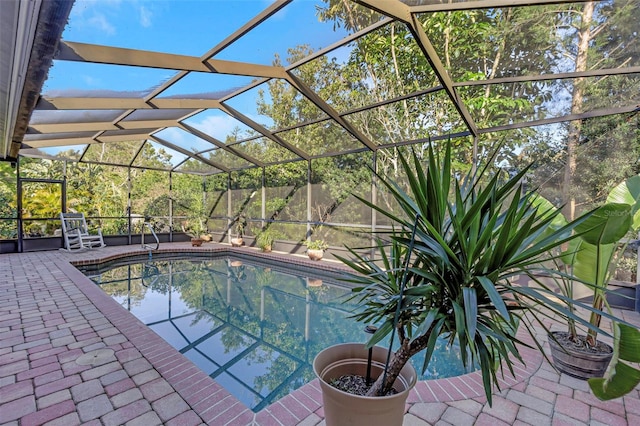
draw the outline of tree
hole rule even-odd
[[[578,120],[570,122],[567,132],[565,164],[562,191],[566,218],[574,218],[578,206],[587,207],[608,192],[613,184],[633,174],[637,156],[638,138],[625,130],[624,122],[631,117],[616,117],[608,119]],[[563,25],[556,33],[560,50],[565,58],[569,58],[573,71],[579,72],[602,68],[611,68],[628,66],[633,58],[640,54],[640,47],[637,42],[637,5],[632,1],[620,1],[586,2],[581,6],[568,6],[562,17]],[[623,76],[581,77],[559,84],[571,93],[570,114],[578,114],[600,107],[607,107],[612,96],[620,104],[633,103],[639,87],[637,79]],[[609,164],[624,164],[617,174],[613,169],[604,174],[601,167],[590,168],[595,164],[592,159],[602,159],[603,150],[609,144],[609,149],[622,148],[621,152],[609,151],[606,160]],[[595,141],[601,141],[591,148],[586,146]],[[568,62],[559,62],[559,68]],[[603,144],[605,138],[610,141]],[[582,182],[590,182],[587,186]],[[631,140],[624,140],[631,136]]]
[[[17,210],[16,177],[15,167],[13,167],[7,162],[0,162],[0,239],[13,238],[17,237]]]

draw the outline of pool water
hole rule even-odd
[[[346,342],[365,342],[370,335],[364,334],[364,325],[348,317],[355,307],[346,300],[351,290],[325,271],[297,270],[231,257],[197,257],[190,259],[163,259],[139,260],[134,263],[114,264],[105,269],[82,268],[86,274],[107,293],[255,412],[314,379],[311,363],[318,352],[330,345]],[[433,355],[428,369],[421,379],[449,377],[466,373],[455,350],[449,350],[443,346]],[[423,357],[414,357],[412,361],[419,373],[422,368]]]

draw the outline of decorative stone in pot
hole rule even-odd
[[[363,343],[346,343],[332,346],[321,351],[315,358],[313,362],[314,372],[318,378],[321,386],[326,426],[402,426],[406,402],[409,392],[416,385],[417,377],[415,369],[410,362],[403,367],[393,387],[397,393],[386,396],[360,396],[340,390],[332,386],[329,382],[344,375],[353,375],[366,376],[368,351]],[[371,377],[374,381],[383,371],[388,349],[377,346],[372,349]]]

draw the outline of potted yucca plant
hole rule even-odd
[[[538,306],[549,307],[560,316],[567,316],[568,310],[561,305],[547,305],[548,298],[544,292],[514,284],[512,279],[520,275],[532,277],[544,270],[543,263],[554,250],[576,238],[574,230],[588,215],[558,229],[551,226],[557,212],[542,211],[535,202],[535,194],[522,186],[528,167],[511,177],[499,172],[491,172],[488,166],[465,178],[460,178],[452,169],[451,145],[447,145],[442,159],[429,147],[426,169],[415,152],[412,160],[399,156],[402,169],[408,180],[407,192],[391,178],[376,176],[400,208],[394,212],[360,198],[363,203],[392,221],[396,230],[385,239],[378,238],[376,260],[349,248],[350,258],[336,256],[353,270],[344,279],[354,285],[353,298],[361,305],[354,317],[366,324],[378,324],[378,329],[357,354],[352,343],[347,347],[336,346],[323,350],[314,361],[314,368],[323,390],[324,409],[327,425],[401,425],[407,395],[416,375],[410,372],[402,377],[414,355],[425,351],[425,370],[439,337],[444,337],[449,345],[459,344],[463,365],[479,365],[487,398],[491,404],[493,387],[499,387],[498,372],[512,369],[515,360],[520,360],[520,339],[515,335],[520,325],[533,334],[528,325],[538,319]],[[384,354],[379,372],[373,375],[374,383],[361,395],[353,395],[348,391],[334,389],[330,383],[350,371],[360,374],[367,360],[363,355],[369,347]],[[389,394],[394,387],[398,393],[396,408],[385,408],[394,418],[384,417],[375,407],[396,396]],[[382,349],[377,345],[387,338],[394,347]],[[354,370],[349,369],[343,358],[349,358]],[[534,339],[540,352],[543,347]],[[340,364],[336,372],[331,366]]]

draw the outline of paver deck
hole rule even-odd
[[[139,246],[119,246],[71,254],[63,251],[52,251],[0,255],[0,425],[155,425],[160,424],[181,426],[200,425],[324,425],[319,384],[315,380],[255,414],[102,291],[69,263],[80,261],[88,263],[120,256],[124,253],[141,252]],[[623,398],[607,402],[600,401],[591,395],[586,382],[558,374],[537,351],[524,349],[525,364],[517,367],[515,377],[505,377],[500,390],[494,393],[492,408],[487,404],[478,372],[449,379],[419,382],[410,394],[404,422],[405,426],[452,425],[640,425],[640,396],[638,388]],[[195,251],[186,243],[161,244],[162,251]],[[629,322],[640,325],[640,314],[622,310],[621,315]],[[231,250],[227,245],[207,244],[200,251]],[[275,253],[264,255],[274,259],[283,259],[285,255]],[[331,263],[322,261],[313,266],[333,267]],[[298,264],[308,262],[303,257],[293,257]],[[546,338],[541,329],[539,340],[546,346]],[[243,248],[234,250],[257,252]]]

